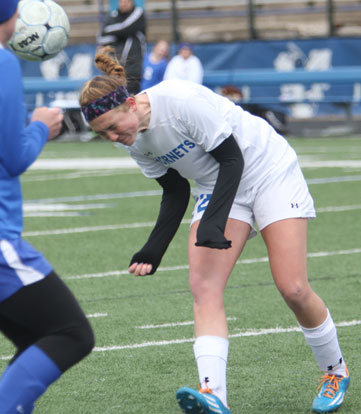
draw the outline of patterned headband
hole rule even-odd
[[[116,107],[125,102],[128,97],[130,96],[128,90],[123,86],[119,86],[114,90],[102,97],[89,103],[81,108],[83,114],[88,123],[101,115]]]

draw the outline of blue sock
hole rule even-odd
[[[35,346],[30,346],[9,366],[8,366],[0,380],[0,414],[13,414],[17,413],[26,414],[31,414],[34,402],[45,392],[49,385],[59,378],[62,373],[53,361],[39,348]]]

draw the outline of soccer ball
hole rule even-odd
[[[63,8],[52,0],[21,0],[18,5],[18,17],[16,23],[14,34],[8,43],[9,48],[23,59],[34,61],[43,61],[52,58],[65,48],[68,41],[70,27],[68,18]]]

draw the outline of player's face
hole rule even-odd
[[[187,59],[192,55],[192,50],[187,47],[183,47],[183,48],[179,50],[179,54],[186,60]]]
[[[118,7],[121,12],[125,13],[129,12],[133,9],[134,5],[133,0],[118,0]]]
[[[154,53],[161,57],[166,57],[168,56],[169,48],[168,43],[165,41],[159,41],[154,47]]]
[[[139,126],[139,122],[136,111],[136,107],[132,104],[126,109],[118,107],[111,110],[94,119],[90,124],[91,128],[100,136],[114,142],[118,142],[128,146],[131,146],[135,141]],[[135,98],[127,98],[131,100]]]

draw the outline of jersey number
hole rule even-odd
[[[199,197],[198,201],[197,212],[200,212],[205,210],[208,204],[211,197],[211,194],[201,194]]]

